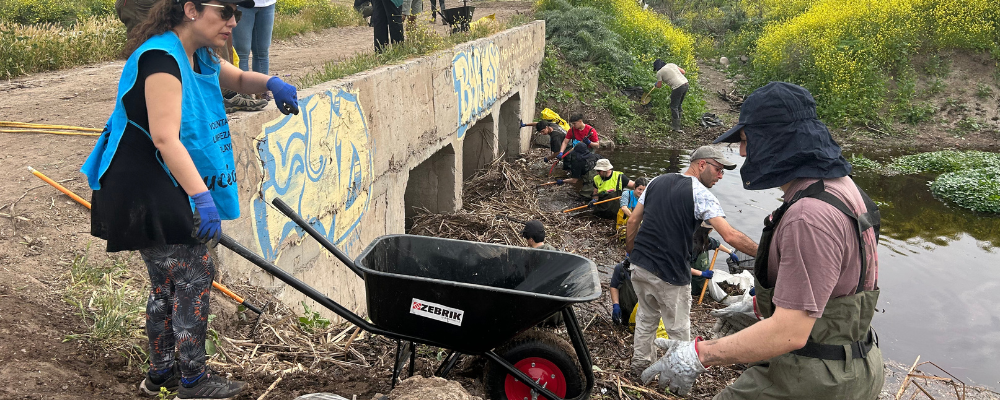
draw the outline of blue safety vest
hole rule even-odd
[[[188,152],[203,180],[211,193],[222,219],[229,220],[239,218],[239,206],[234,157],[227,118],[222,100],[219,79],[220,65],[213,61],[217,59],[206,47],[196,51],[201,73],[194,72],[181,42],[172,30],[149,39],[130,56],[124,67],[119,83],[115,108],[94,148],[80,170],[88,177],[89,186],[95,191],[101,188],[100,179],[109,167],[127,125],[131,124],[144,132],[152,140],[151,135],[127,116],[122,98],[136,84],[139,57],[145,52],[151,50],[162,50],[172,56],[178,63],[182,79],[182,94],[180,140]],[[176,182],[157,150],[156,156],[176,187]]]

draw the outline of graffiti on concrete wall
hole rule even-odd
[[[467,129],[485,114],[489,113],[492,107],[497,100],[499,93],[498,81],[500,64],[500,49],[493,41],[485,44],[471,46],[455,53],[452,73],[455,91],[458,98],[458,117],[459,125],[457,133],[459,139],[463,138]]]
[[[272,261],[278,258],[280,245],[294,230],[300,237],[304,234],[297,225],[267,203],[279,197],[329,240],[345,251],[360,240],[360,223],[369,206],[373,179],[373,161],[375,148],[357,95],[340,90],[336,93],[326,92],[308,97],[302,101],[300,115],[289,115],[264,125],[264,131],[257,139],[257,148],[264,176],[260,189],[253,199],[254,216],[252,223],[262,256]]]

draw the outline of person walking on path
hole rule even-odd
[[[669,386],[672,392],[685,395],[696,379],[709,366],[752,364],[736,381],[713,398],[717,400],[748,399],[838,399],[877,400],[884,384],[883,359],[871,327],[879,294],[877,246],[880,226],[879,208],[850,177],[851,168],[825,125],[817,118],[813,96],[804,88],[785,82],[773,82],[753,92],[743,104],[738,124],[715,141],[740,144],[740,153],[747,158],[740,172],[745,190],[759,190],[778,187],[784,192],[782,205],[766,219],[759,249],[755,260],[755,298],[743,306],[743,312],[717,313],[723,321],[764,319],[721,339],[708,341],[661,341],[656,344],[668,353],[640,376],[646,384],[659,374],[659,387]]]
[[[445,0],[430,0],[431,7],[432,11],[432,22],[436,22],[436,19],[439,9],[442,13],[446,9]],[[447,25],[447,22],[442,19],[443,25]],[[440,3],[440,8],[437,7]]]
[[[665,82],[671,89],[670,104],[672,127],[675,131],[681,132],[682,105],[689,88],[688,79],[684,76],[687,72],[673,63],[665,63],[661,58],[654,61],[653,68],[657,76],[656,88],[660,88]]]
[[[401,7],[405,0],[372,0],[373,11],[370,23],[374,28],[374,48],[377,53],[381,53],[390,45],[404,41],[403,18]]]
[[[161,0],[125,42],[128,56],[119,81],[116,106],[94,148],[81,169],[93,190],[91,234],[107,241],[107,252],[138,250],[147,267],[152,288],[146,306],[146,330],[149,346],[149,372],[139,386],[144,393],[155,396],[163,388],[177,392],[177,399],[206,399],[229,398],[242,392],[246,384],[227,379],[206,367],[205,343],[211,284],[215,276],[215,264],[208,251],[222,237],[221,221],[239,217],[237,181],[230,132],[220,92],[222,87],[246,94],[271,90],[281,111],[298,113],[296,88],[275,77],[246,72],[221,59],[212,49],[223,47],[237,23],[238,6],[253,6],[252,1],[226,0]]]
[[[717,148],[704,146],[694,151],[688,168],[683,174],[671,173],[658,176],[649,183],[627,223],[626,248],[633,267],[632,280],[639,302],[633,346],[632,370],[637,373],[654,362],[656,354],[653,349],[654,335],[658,321],[662,320],[670,339],[690,341],[691,273],[690,264],[693,234],[702,221],[709,221],[727,242],[748,253],[756,253],[757,245],[747,236],[729,225],[719,201],[709,190],[723,175],[723,170],[735,168],[736,164],[726,159]]]

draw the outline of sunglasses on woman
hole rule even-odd
[[[227,21],[235,16],[237,24],[240,21],[242,13],[240,10],[223,5],[211,4],[204,3],[203,5],[213,7],[220,8],[223,10],[220,12],[222,20]]]

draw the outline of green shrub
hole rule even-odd
[[[125,27],[112,16],[83,19],[68,27],[50,23],[35,25],[0,23],[0,78],[7,79],[30,73],[58,69],[116,59],[120,55],[125,39]]]
[[[555,3],[568,7],[541,12],[540,16],[546,20],[546,34],[547,44],[557,47],[566,59],[576,65],[581,65],[586,62],[599,66],[602,80],[612,84],[616,87],[622,87],[638,84],[637,79],[632,73],[637,61],[626,49],[621,36],[607,28],[610,17],[595,8],[587,7],[573,8],[561,0]]]
[[[71,25],[79,20],[91,17],[102,17],[114,14],[114,0],[0,0],[0,22],[23,24],[33,24],[50,23],[66,25]]]
[[[930,184],[930,189],[934,195],[949,201],[963,208],[978,212],[1000,214],[1000,168],[995,164],[989,167],[964,170],[942,174]]]
[[[853,154],[848,160],[852,166],[853,171],[877,171],[882,169],[881,164],[862,155],[858,154]]]
[[[334,27],[353,26],[363,25],[365,22],[361,14],[349,6],[330,3],[328,0],[295,0],[287,3],[283,0],[276,3],[278,7],[272,32],[272,39],[281,40],[305,33]]]
[[[888,168],[895,171],[906,174],[927,173],[945,173],[1000,165],[1000,153],[994,153],[978,151],[966,151],[945,150],[933,152],[921,153],[899,157],[892,161]]]

